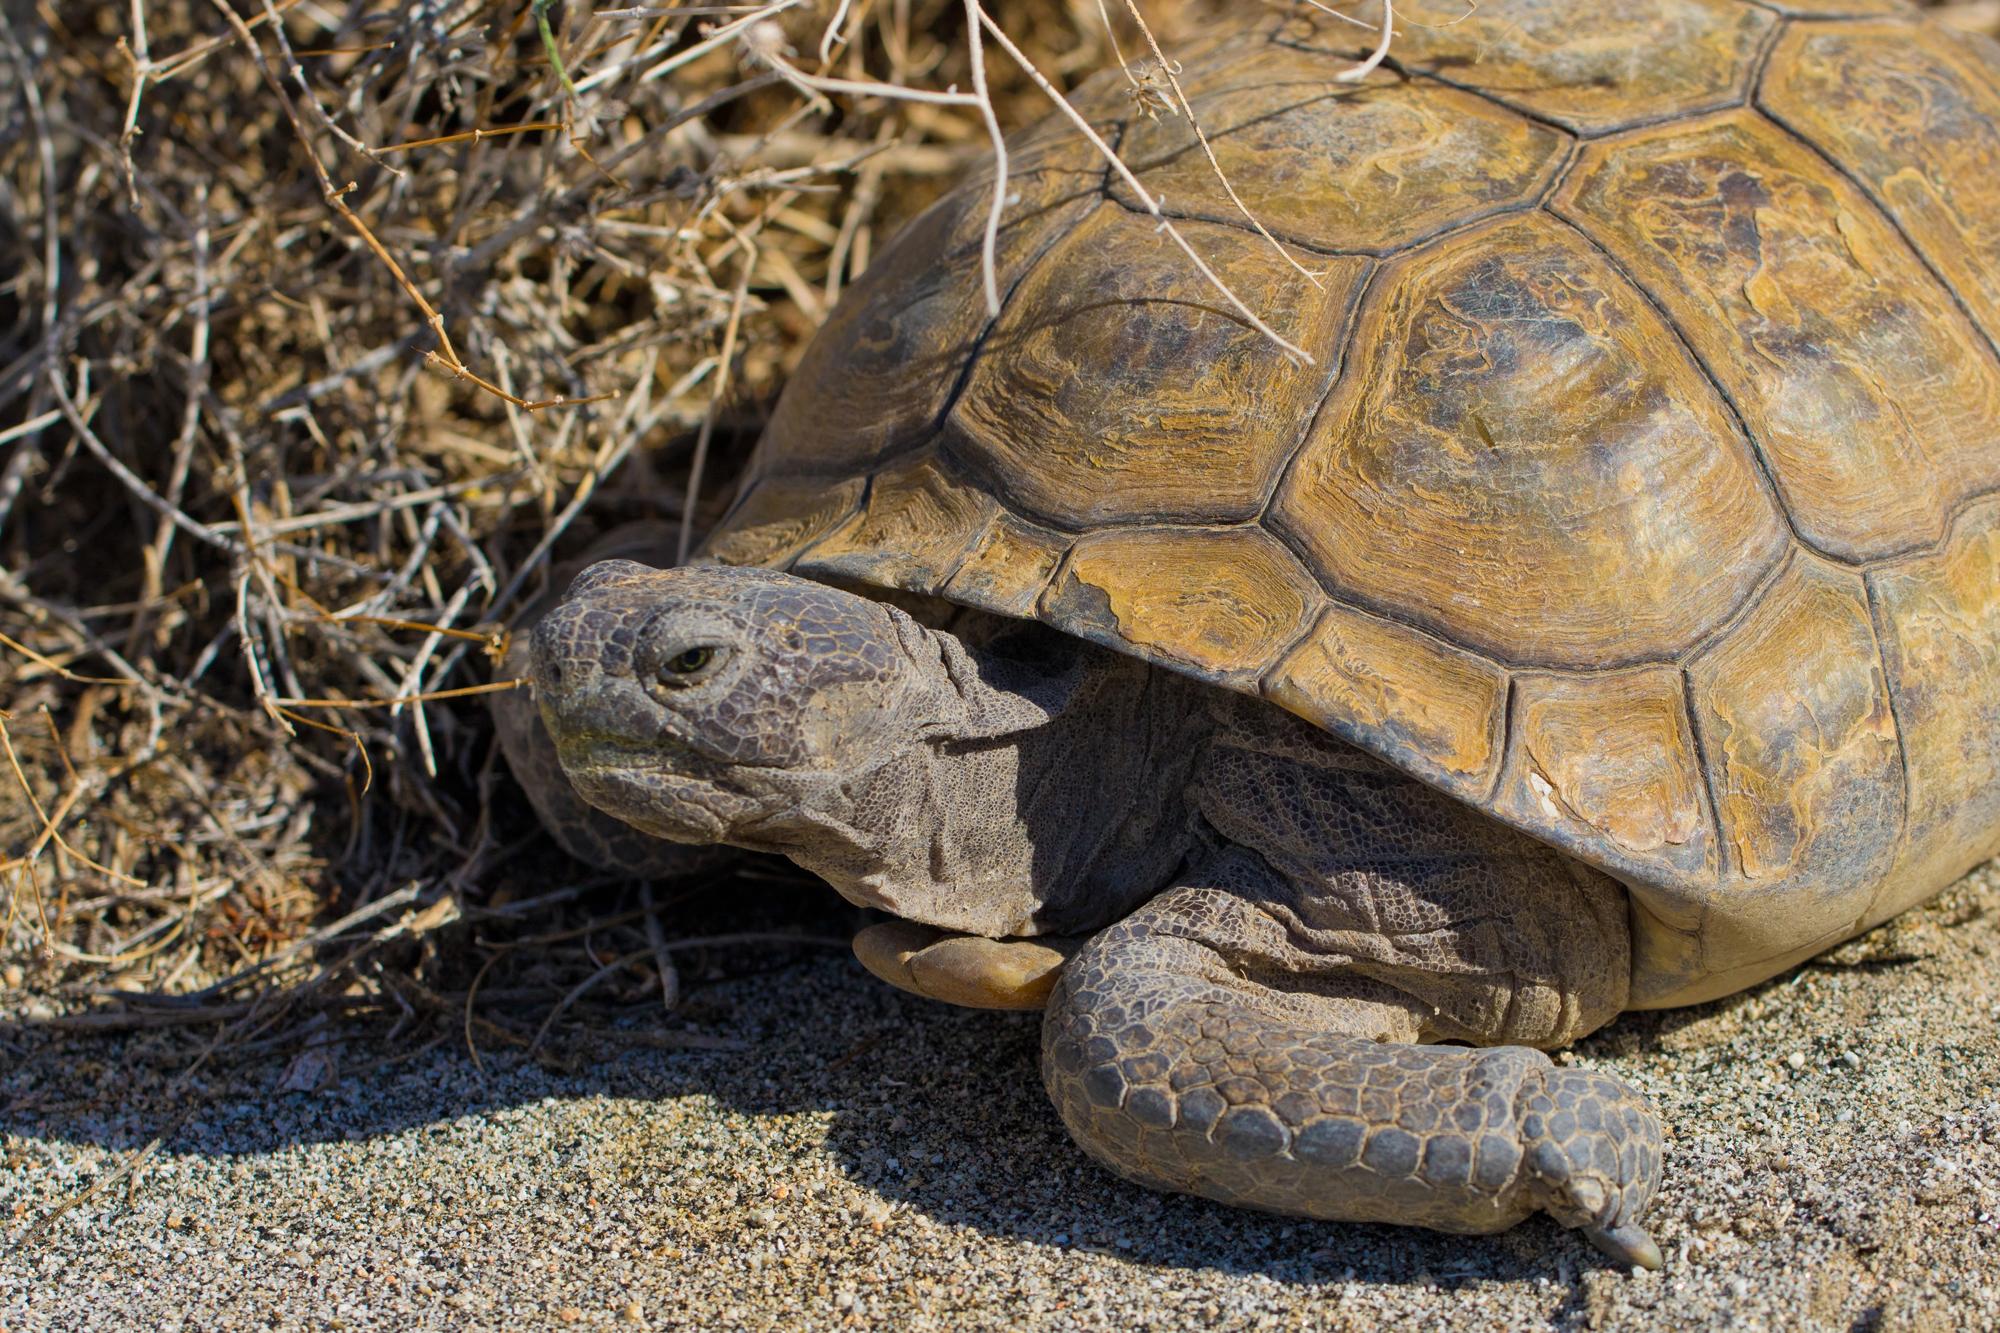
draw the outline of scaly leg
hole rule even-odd
[[[1233,895],[1192,887],[1177,889],[1097,937],[1063,970],[1045,1020],[1044,1079],[1078,1144],[1121,1175],[1141,1183],[1273,1211],[1331,1219],[1415,1224],[1461,1233],[1498,1232],[1543,1209],[1624,1263],[1658,1267],[1659,1253],[1638,1222],[1658,1182],[1662,1144],[1657,1119],[1640,1095],[1609,1074],[1556,1067],[1539,1051],[1517,1046],[1478,1049],[1410,1044],[1421,1028],[1413,1009],[1366,985],[1349,995],[1288,993],[1240,971],[1201,936],[1237,936],[1229,917],[1253,910]]]
[[[1258,1208],[1325,1218],[1418,1224],[1452,1232],[1495,1232],[1543,1209],[1623,1262],[1657,1266],[1659,1253],[1638,1223],[1659,1179],[1662,1140],[1656,1116],[1639,1095],[1611,1075],[1555,1066],[1532,1046],[1557,1047],[1608,1021],[1623,1008],[1629,974],[1627,899],[1618,883],[1357,752],[1263,708],[1213,747],[1192,790],[1208,833],[1183,882],[1091,939],[1063,969],[1045,1017],[1043,1075],[1068,1127],[1084,1149],[1132,1180]],[[1441,1040],[1476,1042],[1488,1049],[1416,1044]]]

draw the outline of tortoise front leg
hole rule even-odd
[[[1539,1051],[1517,1046],[1477,1049],[1409,1044],[1426,1023],[1417,1006],[1366,979],[1278,978],[1246,961],[1254,949],[1233,949],[1261,927],[1244,918],[1263,915],[1232,892],[1186,886],[1096,936],[1064,969],[1046,1013],[1043,1055],[1044,1080],[1067,1126],[1083,1149],[1129,1180],[1266,1210],[1328,1219],[1416,1224],[1456,1233],[1494,1233],[1542,1209],[1623,1263],[1658,1268],[1660,1252],[1638,1223],[1658,1182],[1661,1154],[1659,1121],[1641,1096],[1611,1075],[1556,1067]]]

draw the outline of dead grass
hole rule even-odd
[[[428,1008],[463,1028],[475,972],[493,1001],[556,1004],[612,957],[639,956],[587,998],[671,987],[632,900],[597,890],[543,844],[500,772],[479,699],[500,625],[544,588],[550,558],[629,518],[712,519],[802,343],[891,229],[985,152],[990,127],[1027,124],[1047,102],[1019,67],[990,58],[987,104],[898,92],[973,87],[964,0],[865,0],[550,11],[576,98],[549,67],[530,4],[173,0],[62,7],[45,1],[0,34],[0,455],[0,988],[32,992],[49,1022],[88,1027],[183,1025],[258,1043],[329,1008],[412,1020]],[[1063,87],[1114,62],[1093,0],[1007,0],[990,11],[1033,63]],[[1160,41],[1183,40],[1201,6],[1178,0],[1145,9]],[[614,918],[581,944],[545,938],[565,911]],[[494,1019],[493,1041],[532,1041],[533,1024]]]

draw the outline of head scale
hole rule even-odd
[[[594,564],[573,582],[568,598],[532,632],[532,673],[542,714],[573,786],[592,804],[652,834],[682,842],[723,842],[784,851],[783,821],[815,792],[866,771],[907,744],[911,727],[904,704],[918,678],[924,653],[937,658],[921,627],[888,606],[803,579],[762,570],[699,566],[658,571],[626,560]]]

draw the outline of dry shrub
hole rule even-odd
[[[34,1028],[188,1027],[225,1049],[268,1050],[330,1010],[424,1020],[488,1044],[532,1043],[542,1017],[673,994],[677,942],[650,931],[638,888],[604,888],[550,849],[503,778],[479,698],[499,626],[545,589],[551,561],[631,518],[713,518],[803,342],[887,234],[987,150],[978,110],[878,96],[813,96],[769,57],[807,75],[934,89],[970,85],[963,0],[799,0],[763,6],[551,8],[576,99],[550,69],[528,1],[131,0],[84,6],[43,1],[0,28],[0,710],[0,1000]],[[1065,87],[1113,63],[1096,0],[1001,0],[989,9],[1047,75]],[[996,120],[1014,128],[1048,109],[1018,68],[988,59]],[[1197,0],[1147,0],[1145,14],[1169,49],[1202,19]],[[657,886],[663,909],[705,885]],[[326,706],[421,697],[401,706]]]

